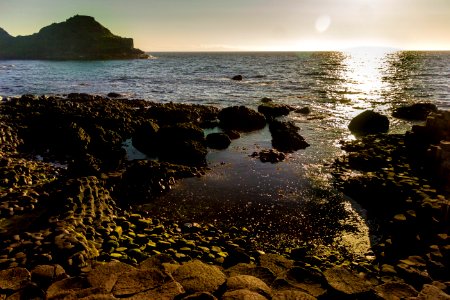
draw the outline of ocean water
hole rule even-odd
[[[277,103],[285,103],[298,108],[308,106],[312,111],[310,115],[291,113],[286,119],[293,121],[301,128],[300,132],[312,146],[287,156],[286,162],[275,164],[264,164],[249,156],[252,152],[271,148],[271,137],[267,128],[257,132],[245,134],[225,151],[210,151],[207,158],[211,170],[203,177],[184,180],[177,184],[171,192],[151,202],[140,205],[141,209],[187,222],[203,221],[250,227],[259,233],[261,248],[281,248],[313,240],[319,240],[328,244],[350,245],[350,251],[364,253],[370,248],[369,224],[362,209],[354,202],[333,189],[329,166],[341,152],[338,141],[356,138],[349,133],[347,126],[352,117],[366,109],[374,109],[389,116],[395,107],[418,102],[432,102],[442,109],[450,109],[450,52],[421,52],[387,51],[376,49],[360,49],[346,52],[232,53],[151,53],[154,59],[118,61],[0,61],[0,97],[26,94],[63,94],[78,92],[105,95],[110,92],[117,92],[131,99],[143,99],[160,102],[177,102],[215,105],[221,107],[233,105],[245,105],[255,108],[263,97],[270,97]],[[391,132],[396,133],[409,129],[413,123],[391,118]],[[242,73],[244,80],[235,82],[229,78]]]

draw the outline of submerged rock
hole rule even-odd
[[[265,103],[258,106],[258,112],[264,114],[266,118],[273,118],[281,116],[285,116],[289,114],[292,109],[288,105],[280,104],[269,103]]]
[[[214,149],[227,149],[231,142],[230,138],[227,134],[223,133],[210,133],[212,134],[208,134],[206,138],[206,142],[208,147]]]
[[[255,157],[259,157],[260,161],[264,163],[267,162],[273,163],[277,163],[283,161],[286,157],[286,155],[282,152],[272,149],[268,150],[263,150],[258,153],[259,152],[255,152],[250,156]]]
[[[236,75],[234,76],[230,79],[237,81],[242,81],[243,80],[243,76],[241,75]]]
[[[437,107],[435,104],[429,103],[418,103],[407,106],[404,106],[396,108],[393,112],[392,115],[394,117],[407,120],[426,120],[427,116],[431,113],[437,111]]]
[[[230,130],[235,130],[242,131],[246,132],[264,128],[266,124],[266,119],[263,114],[262,114],[244,106],[233,106],[222,109],[219,113],[218,117],[220,121],[220,126],[225,129]]]
[[[379,113],[375,112],[371,110],[366,110],[353,118],[348,126],[351,132],[360,135],[364,135],[376,133],[383,133],[389,131],[389,121],[387,117]]]

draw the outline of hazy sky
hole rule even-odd
[[[196,0],[0,0],[0,26],[13,35],[28,35],[36,32],[42,27],[55,22],[61,22],[76,14],[92,16],[115,34],[134,38],[135,46],[147,51],[276,50],[325,50],[367,46],[382,46],[406,49],[450,49],[450,0]]]

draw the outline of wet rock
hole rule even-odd
[[[418,295],[418,292],[411,286],[407,284],[398,282],[390,282],[378,286],[374,288],[375,293],[378,298],[387,300],[400,299],[406,299],[410,297],[414,297]]]
[[[291,109],[288,105],[271,103],[265,103],[258,106],[258,112],[262,113],[267,119],[270,119],[281,116],[285,116],[289,114],[291,110]]]
[[[298,132],[300,128],[295,125],[291,122],[282,122],[275,120],[269,124],[269,128],[272,136],[272,146],[277,150],[283,152],[293,152],[298,150],[307,148],[309,145],[304,139]]]
[[[272,298],[272,300],[313,300],[318,299],[304,292],[296,290],[282,290],[284,291],[279,291],[275,292]]]
[[[252,157],[259,157],[260,161],[264,163],[267,162],[273,163],[277,163],[283,161],[286,157],[286,155],[282,152],[272,149],[268,150],[263,150],[259,152],[260,153],[254,152],[252,155]]]
[[[241,75],[236,75],[234,76],[230,79],[237,81],[242,81],[243,80],[243,76]]]
[[[264,128],[266,124],[266,120],[263,114],[262,114],[244,106],[233,106],[222,109],[219,113],[218,117],[220,121],[220,125],[223,129],[228,130],[235,130],[242,131],[246,132]]]
[[[408,106],[404,106],[400,107],[397,108],[393,111],[392,116],[397,118],[409,120],[426,120],[427,116],[431,113],[437,111],[437,107],[435,104],[429,103],[417,103]]]
[[[226,288],[227,292],[237,290],[246,289],[255,292],[268,298],[270,298],[271,294],[271,289],[261,280],[255,277],[247,275],[239,275],[228,278],[226,282]]]
[[[148,269],[146,270],[135,270],[129,271],[125,273],[119,274],[117,281],[114,286],[112,292],[115,297],[124,297],[133,295],[153,289],[168,283],[170,281],[174,281],[169,276],[156,269]]]
[[[267,97],[263,97],[261,100],[262,103],[269,103],[273,101],[273,99]]]
[[[139,127],[137,128],[132,137],[132,143],[135,148],[144,153],[151,156],[157,154],[158,144],[157,135],[159,127],[156,123],[151,121],[147,121]]]
[[[389,121],[387,117],[379,113],[375,112],[371,110],[367,110],[354,117],[351,121],[348,127],[351,132],[355,134],[362,135],[387,132],[389,129]]]
[[[0,290],[8,290],[17,291],[31,279],[31,275],[29,271],[27,269],[18,267],[17,268],[13,268],[0,271]]]
[[[159,128],[158,136],[159,146],[158,154],[160,159],[171,162],[188,164],[189,165],[202,165],[206,163],[205,159],[207,152],[203,130],[199,127],[195,125],[187,123]]]
[[[206,142],[208,147],[214,149],[227,149],[231,142],[230,138],[227,134],[223,133],[210,133],[212,134],[208,134],[206,138]]]
[[[368,282],[346,269],[341,267],[334,267],[327,270],[323,273],[326,280],[329,286],[339,293],[346,295],[350,295],[354,297],[358,296],[362,296],[370,292],[372,285]]]
[[[237,290],[229,292],[227,292],[223,295],[221,299],[224,300],[242,300],[246,299],[257,300],[265,300],[269,299],[265,297],[256,292],[251,291],[246,289],[240,289],[242,290]]]
[[[122,97],[122,95],[118,93],[112,92],[111,92],[107,94],[108,97],[113,98],[117,98]]]
[[[179,282],[188,293],[203,292],[209,292],[214,293],[226,280],[226,276],[215,266],[211,266],[196,260],[182,264],[173,274],[173,276],[177,282]]]
[[[306,115],[311,113],[311,111],[309,107],[304,107],[302,108],[297,109],[296,108],[295,113],[305,114]]]

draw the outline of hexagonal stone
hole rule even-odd
[[[269,298],[271,294],[271,289],[261,280],[255,277],[247,275],[238,275],[228,278],[226,282],[226,287],[227,291],[229,291],[245,289],[256,292]]]
[[[119,275],[132,271],[137,269],[125,263],[115,261],[102,264],[97,264],[89,273],[87,277],[89,284],[93,287],[99,288],[108,293],[112,290],[117,281]]]
[[[418,291],[417,291],[411,286],[407,284],[398,282],[388,282],[390,283],[385,283],[374,288],[375,294],[381,299],[391,300],[398,299],[406,299],[410,297],[414,297],[418,295]]]
[[[11,290],[16,291],[20,289],[24,283],[25,283],[31,279],[31,275],[29,271],[28,270],[24,268],[16,267],[17,268],[13,268],[0,271],[0,290]]]
[[[344,268],[340,267],[334,267],[327,270],[323,273],[327,282],[332,288],[338,292],[348,295],[358,295],[363,294],[370,291],[372,287],[370,283],[359,277],[348,270]]]
[[[224,300],[265,300],[269,299],[255,292],[245,289],[240,289],[242,290],[237,290],[229,292],[227,292],[223,295],[221,299]]]
[[[135,270],[120,274],[112,290],[114,296],[122,298],[128,296],[133,295],[153,289],[154,289],[174,280],[167,275],[156,269],[148,269],[146,270]]]
[[[174,279],[179,282],[188,293],[203,292],[209,292],[213,293],[225,282],[226,276],[215,266],[208,265],[198,260],[195,260],[182,264],[173,274]]]

